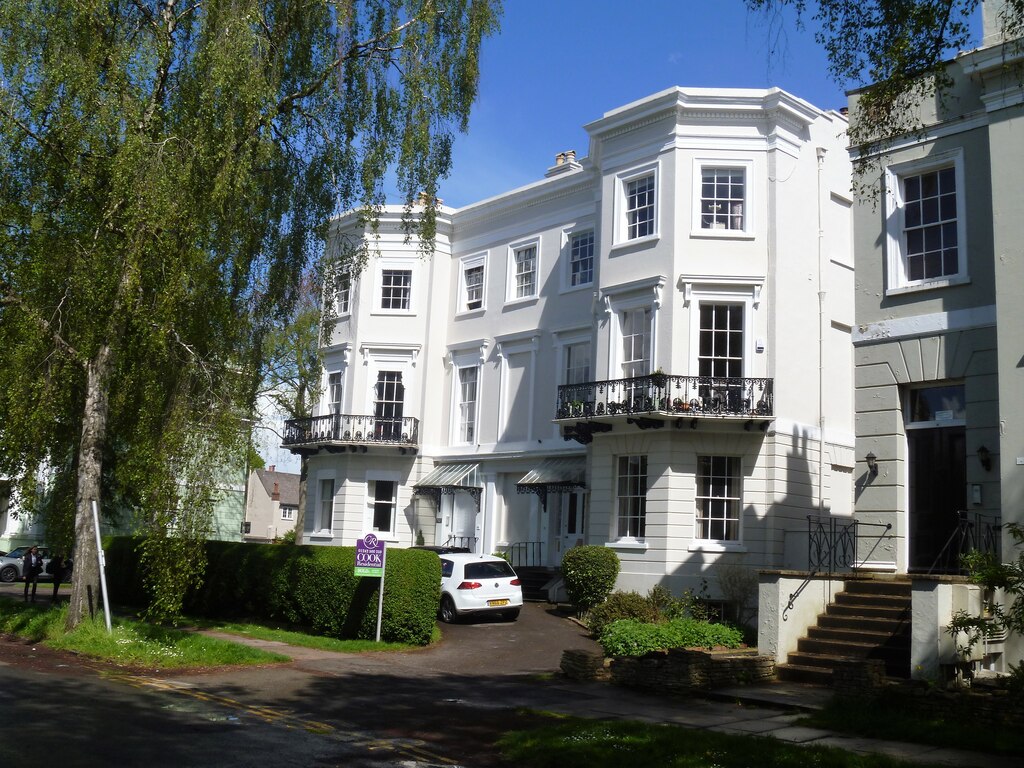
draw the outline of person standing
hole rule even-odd
[[[24,598],[25,602],[29,600],[29,587],[31,584],[31,599],[34,603],[39,576],[43,569],[42,559],[37,546],[33,545],[25,555],[23,559],[23,574],[25,581]]]
[[[53,593],[52,600],[56,600],[58,596],[58,591],[62,582],[68,580],[71,563],[70,559],[65,560],[62,554],[53,554],[46,568],[47,573],[51,574],[53,579]]]

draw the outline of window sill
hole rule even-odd
[[[634,552],[647,552],[648,546],[646,541],[634,539],[620,539],[615,541],[607,542],[603,545],[611,549]]]
[[[333,540],[333,533],[329,531],[319,530],[321,531],[315,531],[308,534],[308,538],[311,540],[316,540],[329,541]]]
[[[479,307],[481,308],[461,310],[455,313],[456,318],[470,317],[483,316],[486,312],[486,307]]]
[[[948,278],[932,280],[911,285],[902,286],[886,289],[886,296],[898,295],[938,289],[971,283],[969,275],[961,275]]]
[[[638,238],[625,240],[612,244],[610,248],[611,252],[622,251],[630,248],[656,244],[660,239],[659,233]]]
[[[521,306],[529,305],[537,303],[539,297],[535,295],[533,296],[518,298],[511,298],[506,300],[504,306],[506,308],[517,308]]]
[[[731,240],[752,241],[756,238],[752,232],[741,230],[715,229],[701,229],[691,230],[690,235],[691,239],[722,239]]]
[[[561,294],[565,294],[572,293],[588,289],[592,289],[594,285],[593,281],[587,283],[583,283],[576,285],[564,285],[560,291]]]
[[[749,550],[743,545],[738,542],[718,541],[709,541],[694,541],[688,547],[688,552],[728,553],[745,553]]]

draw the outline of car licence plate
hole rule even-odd
[[[498,599],[496,600],[488,600],[487,605],[492,607],[497,606],[503,606],[508,605],[509,601],[508,599]]]

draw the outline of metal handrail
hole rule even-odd
[[[512,567],[535,567],[543,565],[543,560],[542,555],[543,545],[543,541],[522,541],[509,544],[504,548]]]
[[[323,416],[286,420],[282,444],[286,446],[313,443],[333,443],[418,445],[418,419],[411,417],[380,417],[372,415],[328,414]]]
[[[998,556],[1000,551],[1000,536],[1001,524],[992,520],[997,519],[976,511],[973,515],[967,510],[956,510],[957,526],[952,532],[928,570],[928,574],[938,573],[962,575],[966,572],[962,563],[964,555],[974,551]]]
[[[449,536],[443,546],[448,547],[466,548],[471,552],[475,552],[477,538],[472,536]]]
[[[861,536],[860,529],[866,527],[882,528],[886,532],[892,529],[892,524],[868,522],[852,519],[813,515],[808,515],[808,568],[811,573],[826,572],[830,574],[843,569],[857,569],[858,540],[867,536]]]
[[[658,413],[679,416],[725,416],[770,417],[774,415],[773,378],[681,376],[654,373],[642,376],[559,386],[556,410],[556,420],[587,418],[623,414]]]

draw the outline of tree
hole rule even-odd
[[[390,168],[410,214],[420,192],[435,200],[437,181],[449,172],[452,131],[464,130],[477,87],[480,39],[495,29],[500,0],[207,0],[0,0],[0,349],[0,469],[29,492],[42,472],[59,477],[73,492],[75,567],[68,625],[96,610],[98,567],[90,504],[113,495],[130,501],[150,533],[147,570],[169,573],[154,611],[172,614],[191,578],[183,542],[201,530],[210,506],[211,470],[239,448],[238,418],[252,412],[266,330],[291,311],[304,268],[321,255],[324,223],[341,208],[360,207],[370,218],[384,201],[383,180]],[[434,233],[434,209],[428,204],[408,226],[429,243]]]
[[[857,118],[851,125],[850,139],[854,146],[877,144],[883,146],[895,137],[920,130],[917,110],[909,108],[934,95],[941,96],[952,82],[945,66],[953,54],[971,46],[973,31],[970,22],[982,0],[818,0],[815,4],[802,0],[746,0],[748,8],[765,13],[776,26],[782,23],[784,8],[793,8],[801,25],[810,17],[817,29],[816,39],[827,51],[830,73],[841,84],[851,86],[872,85],[858,95]],[[1024,0],[989,0],[986,12],[999,19],[1005,39],[1017,39],[1024,31]]]

